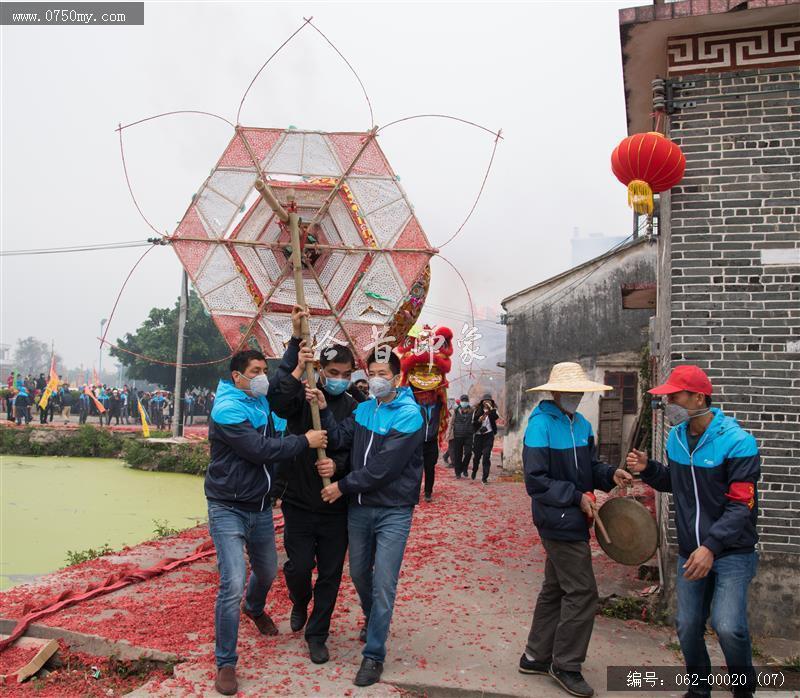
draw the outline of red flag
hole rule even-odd
[[[93,392],[88,386],[84,386],[84,393],[89,396],[93,401],[99,413],[103,413],[106,411],[104,406],[99,401],[96,397]]]

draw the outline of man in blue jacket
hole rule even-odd
[[[278,632],[274,622],[264,610],[266,597],[277,571],[277,556],[269,491],[277,463],[293,458],[308,448],[326,447],[327,439],[324,431],[309,430],[305,435],[277,435],[267,396],[269,387],[266,358],[256,350],[245,350],[234,355],[230,362],[231,381],[220,380],[209,425],[210,463],[205,479],[205,492],[208,502],[209,531],[215,545],[220,578],[215,610],[216,664],[218,670],[214,688],[223,695],[234,695],[238,689],[235,670],[238,657],[236,651],[242,594],[245,590],[246,569],[244,551],[246,547],[251,569],[242,610],[255,624],[262,634],[273,635]]]
[[[13,399],[13,410],[17,425],[21,425],[23,418],[27,426],[31,420],[30,411],[30,397],[27,389],[24,385],[18,389],[18,393]]]
[[[700,674],[699,686],[708,685],[704,680],[711,668],[704,637],[708,618],[716,631],[730,674],[747,675],[747,684],[733,690],[737,698],[752,696],[756,688],[747,615],[748,588],[757,568],[757,531],[758,501],[756,485],[760,477],[760,456],[755,438],[719,409],[711,407],[713,387],[705,372],[695,365],[675,367],[665,383],[648,392],[666,397],[665,416],[674,426],[667,441],[667,464],[648,459],[646,453],[635,450],[626,457],[629,470],[641,473],[642,479],[654,489],[673,493],[678,543],[677,600],[676,626],[687,672]],[[686,696],[710,696],[710,689],[693,688]]]
[[[546,553],[545,578],[537,600],[526,648],[520,659],[519,671],[528,674],[548,674],[570,694],[581,697],[593,696],[594,691],[582,677],[581,668],[586,656],[598,603],[598,596],[589,543],[589,527],[596,513],[594,489],[609,491],[616,485],[624,487],[632,480],[630,473],[598,461],[591,424],[576,410],[585,392],[605,391],[612,388],[588,380],[580,364],[567,362],[554,365],[548,383],[529,390],[551,392],[553,400],[542,400],[531,415],[524,438],[523,459],[526,488],[532,499],[533,518]]]
[[[352,416],[337,425],[320,390],[309,391],[315,395],[322,411],[322,426],[327,430],[332,449],[351,448],[351,470],[347,475],[322,490],[322,500],[333,503],[343,495],[349,497],[348,518],[349,558],[350,574],[358,593],[365,619],[360,638],[365,642],[362,662],[354,680],[356,686],[369,686],[379,681],[382,672],[399,575],[415,506],[418,502],[422,477],[423,419],[410,387],[400,387],[400,359],[392,352],[385,356],[372,354],[367,361],[371,399],[359,404]]]
[[[92,402],[90,396],[85,393],[85,386],[81,387],[78,401],[79,405],[79,424],[85,424],[90,413]]]

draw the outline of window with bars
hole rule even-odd
[[[617,397],[622,398],[623,410],[623,414],[636,414],[638,407],[638,374],[635,372],[614,372],[606,371],[604,377],[604,381],[606,385],[612,386],[613,390],[605,394],[605,397]]]

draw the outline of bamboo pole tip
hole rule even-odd
[[[263,180],[259,178],[259,179],[256,180],[255,184],[255,188],[260,192],[264,191],[266,187],[266,186]]]
[[[288,188],[285,192],[286,198],[288,202],[294,202],[296,199],[296,192],[294,188]]]

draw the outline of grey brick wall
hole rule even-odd
[[[674,364],[695,363],[706,369],[714,384],[716,403],[756,436],[763,457],[760,491],[760,528],[762,561],[779,560],[790,569],[800,570],[800,346],[800,265],[788,261],[784,266],[763,264],[762,251],[800,247],[800,71],[780,68],[685,77],[696,86],[679,90],[680,100],[696,100],[696,106],[671,115],[669,136],[681,147],[688,161],[684,180],[662,199],[660,284],[662,290],[655,335],[661,378]],[[779,575],[784,581],[771,580],[773,596],[778,599],[791,579],[797,593],[797,575]],[[798,620],[788,635],[799,635]],[[800,617],[796,601],[794,618]]]

